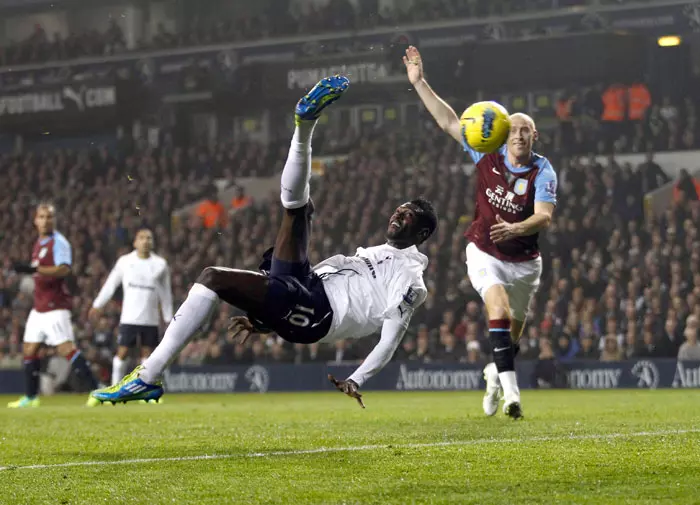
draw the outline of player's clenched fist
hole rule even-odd
[[[403,61],[406,67],[409,81],[414,85],[423,79],[423,66],[421,56],[417,48],[410,46],[406,50],[406,55],[403,57]]]
[[[359,404],[363,409],[365,406],[362,400],[362,395],[358,391],[359,387],[354,381],[349,379],[340,381],[336,379],[330,374],[328,374],[328,378],[333,385],[340,391],[351,397],[356,399]]]

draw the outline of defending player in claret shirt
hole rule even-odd
[[[164,393],[160,379],[168,364],[204,324],[219,299],[248,312],[248,318],[235,318],[231,330],[242,337],[257,329],[268,328],[289,342],[307,344],[365,337],[382,330],[379,342],[355,372],[346,380],[330,379],[339,390],[354,398],[364,407],[359,388],[389,362],[403,337],[415,309],[423,303],[427,295],[423,274],[429,259],[416,248],[431,236],[437,225],[437,216],[431,204],[423,199],[415,199],[400,205],[389,219],[385,245],[357,249],[356,256],[335,255],[312,268],[307,257],[313,207],[310,199],[311,139],[314,127],[323,109],[342,96],[349,84],[347,77],[335,76],[321,80],[296,106],[296,128],[281,179],[281,201],[284,208],[283,220],[274,247],[265,255],[260,273],[211,266],[204,270],[173,318],[160,344],[148,359],[117,385],[93,392],[92,396],[101,401],[120,402],[157,399]]]
[[[55,208],[50,204],[40,204],[36,210],[34,223],[39,235],[33,247],[31,263],[18,263],[13,266],[17,273],[32,274],[34,281],[34,304],[27,320],[23,340],[23,347],[26,393],[19,400],[8,403],[9,408],[39,407],[39,375],[40,362],[37,355],[40,345],[54,346],[59,354],[70,361],[72,371],[87,390],[97,387],[97,382],[83,356],[76,347],[71,319],[72,296],[66,280],[71,275],[72,255],[70,243],[62,234],[54,230]],[[88,399],[88,405],[95,404]]]
[[[483,403],[484,412],[490,416],[497,412],[501,387],[504,399],[504,413],[515,419],[522,417],[521,400],[514,367],[514,359],[519,349],[518,341],[523,331],[529,304],[539,285],[542,267],[538,244],[538,233],[549,226],[556,203],[557,176],[548,160],[532,151],[533,145],[538,135],[534,121],[527,114],[518,113],[511,115],[511,130],[506,144],[495,153],[481,154],[467,146],[457,113],[433,91],[424,79],[421,55],[413,45],[407,49],[404,59],[408,76],[424,104],[442,129],[460,143],[471,156],[477,168],[476,205],[474,220],[466,233],[468,244],[466,251],[468,274],[472,284],[485,302],[489,320],[489,333],[495,363],[489,363],[484,370],[487,390]]]

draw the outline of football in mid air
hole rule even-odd
[[[511,124],[508,111],[502,105],[492,101],[484,101],[475,103],[468,107],[461,116],[460,121],[463,136],[470,147],[481,153],[491,153],[497,151],[506,141],[509,133]]]

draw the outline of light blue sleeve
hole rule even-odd
[[[557,176],[552,166],[548,160],[543,158],[540,164],[540,169],[538,174],[535,179],[535,202],[545,202],[557,205],[557,200],[556,194],[557,188]]]
[[[461,141],[462,146],[465,151],[469,154],[475,164],[484,157],[484,154],[477,151],[470,147],[463,135]]]
[[[56,234],[54,238],[53,251],[54,264],[57,266],[63,265],[64,264],[70,266],[72,265],[72,252],[70,244],[64,236]]]

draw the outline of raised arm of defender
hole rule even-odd
[[[446,132],[461,144],[462,140],[461,129],[458,116],[452,107],[439,97],[428,84],[424,78],[422,60],[418,49],[413,46],[409,46],[403,59],[405,65],[407,70],[407,76],[425,106],[434,118],[442,130]]]

